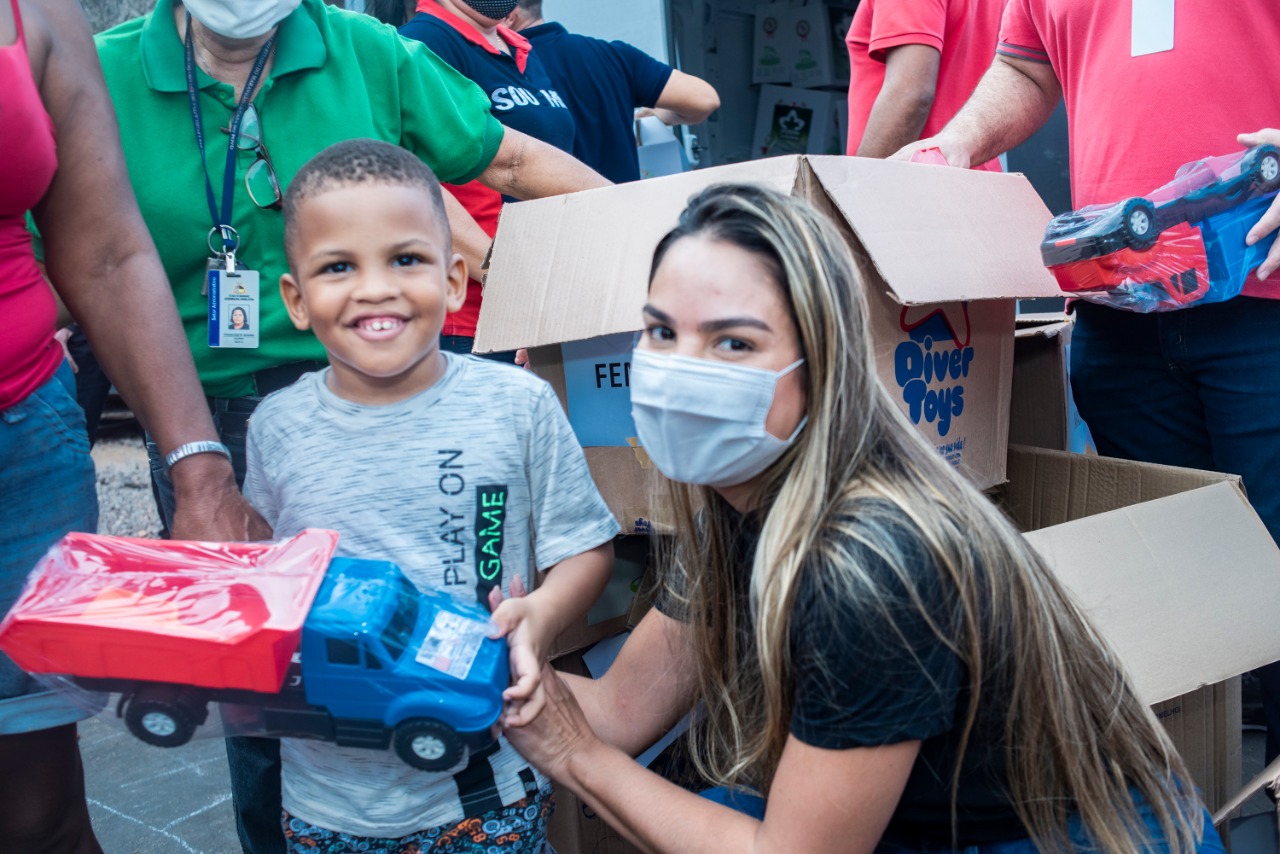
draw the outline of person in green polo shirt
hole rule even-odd
[[[324,365],[325,352],[313,335],[294,330],[278,292],[279,276],[286,271],[280,196],[298,168],[322,148],[344,139],[372,138],[399,144],[420,157],[444,181],[458,183],[476,179],[511,197],[532,198],[601,186],[608,182],[567,154],[502,126],[491,116],[488,95],[421,45],[404,39],[371,18],[334,9],[317,0],[185,0],[161,0],[151,14],[99,34],[96,43],[118,117],[130,179],[174,291],[178,309],[219,434],[232,453],[237,482],[243,482],[246,420],[263,396]],[[238,828],[244,851],[261,854],[284,852],[280,813],[278,742],[264,739],[227,739]],[[456,248],[476,267],[488,240],[456,203],[449,210]],[[162,462],[153,454],[152,467],[166,520],[171,516],[172,495]],[[227,319],[237,307],[249,317],[249,330],[227,331]]]

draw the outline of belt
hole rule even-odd
[[[295,382],[305,374],[321,370],[329,366],[327,362],[311,360],[296,361],[257,371],[252,374],[257,396],[264,397],[271,393],[287,387]]]

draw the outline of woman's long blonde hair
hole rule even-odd
[[[735,524],[723,499],[709,488],[673,484],[670,493],[680,530],[667,566],[666,593],[686,614],[707,725],[693,730],[692,754],[703,776],[718,784],[745,786],[767,793],[790,730],[794,685],[790,643],[793,607],[806,565],[822,565],[822,583],[840,585],[839,595],[859,609],[889,609],[884,583],[866,572],[855,553],[866,548],[884,560],[927,623],[966,668],[968,701],[959,721],[961,758],[982,712],[1002,724],[1011,802],[1040,850],[1068,850],[1067,815],[1077,813],[1100,851],[1139,854],[1148,833],[1134,806],[1134,789],[1150,804],[1172,852],[1193,852],[1201,834],[1200,808],[1182,762],[1149,709],[1134,695],[1116,658],[1036,554],[988,499],[956,473],[906,420],[876,378],[867,306],[847,243],[831,222],[805,203],[755,185],[719,185],[697,195],[655,253],[654,271],[675,241],[698,234],[755,253],[773,272],[791,310],[806,361],[808,423],[795,443],[764,475],[758,502],[763,521],[750,575],[734,561]],[[940,599],[946,603],[946,626],[923,603]],[[952,776],[953,833],[960,766]],[[908,556],[928,553],[928,576]],[[903,526],[919,538],[916,545],[900,543]],[[750,613],[739,605],[749,595]]]

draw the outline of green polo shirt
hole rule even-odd
[[[279,277],[286,271],[282,212],[255,207],[242,180],[255,158],[254,151],[239,152],[231,224],[239,233],[238,263],[261,274],[260,345],[256,350],[214,349],[207,345],[207,300],[201,294],[206,267],[211,219],[186,85],[183,42],[178,37],[170,0],[160,0],[153,12],[100,34],[96,40],[104,72],[117,112],[129,174],[145,220],[163,261],[206,394],[224,398],[254,394],[253,372],[304,359],[326,360],[325,352],[313,335],[294,330],[278,292]],[[483,171],[494,158],[504,135],[484,92],[419,43],[407,40],[371,17],[339,11],[318,0],[306,0],[280,24],[273,68],[255,96],[264,142],[283,190],[305,161],[330,144],[351,138],[373,138],[400,144],[426,162],[444,182],[465,183]],[[228,137],[219,129],[229,126],[235,103],[232,88],[197,70],[209,177],[220,205]]]

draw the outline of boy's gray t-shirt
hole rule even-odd
[[[507,594],[514,573],[532,590],[534,573],[610,540],[620,529],[591,480],[584,455],[550,386],[529,372],[472,357],[447,354],[446,373],[433,387],[411,398],[386,406],[364,406],[335,396],[324,383],[328,370],[309,375],[263,401],[254,414],[249,427],[246,496],[283,539],[311,526],[339,531],[338,555],[393,561],[421,588],[443,590],[473,602],[500,560],[502,590]],[[289,813],[323,828],[363,836],[394,837],[463,820],[465,814],[451,772],[430,773],[408,767],[390,751],[344,748],[318,741],[283,739],[283,802]],[[506,805],[527,797],[528,765],[503,739],[500,750],[489,758],[499,796]]]

